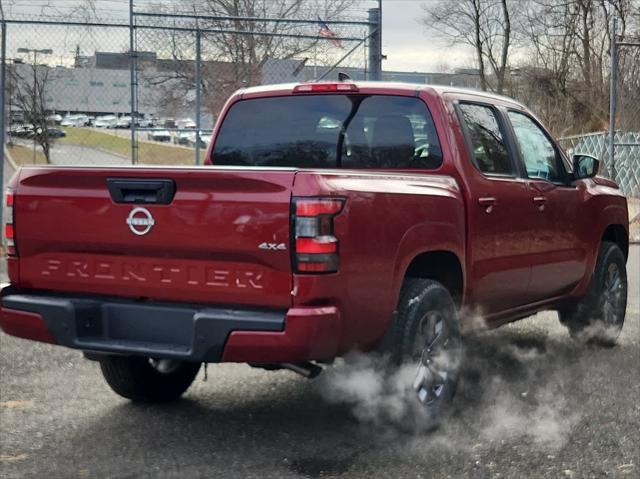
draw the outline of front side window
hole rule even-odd
[[[213,165],[279,166],[309,168],[331,168],[436,169],[442,164],[442,152],[431,116],[425,104],[419,98],[398,96],[329,94],[331,95],[304,95],[243,100],[234,104],[225,117],[216,140],[212,160]]]
[[[515,134],[525,166],[528,177],[543,179],[553,182],[559,182],[563,181],[564,173],[560,164],[556,150],[552,143],[538,125],[530,118],[524,114],[509,110],[508,115],[514,130]]]
[[[514,175],[513,166],[497,119],[494,111],[491,107],[476,104],[460,103],[459,108],[463,121],[469,134],[471,145],[473,149],[472,158],[476,166],[482,173],[490,175]]]

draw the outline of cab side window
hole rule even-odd
[[[462,121],[466,127],[473,150],[472,160],[481,172],[488,175],[505,175],[512,176],[515,172],[507,149],[502,132],[494,111],[491,107],[476,104],[462,103],[459,106]]]
[[[551,182],[562,182],[564,179],[564,171],[560,162],[556,149],[538,125],[529,117],[521,113],[509,110],[508,115],[510,120],[516,137],[525,166],[527,174],[529,178],[545,179]]]

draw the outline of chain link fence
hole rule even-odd
[[[640,175],[640,34],[623,37],[617,36],[617,19],[613,18],[611,28],[611,81],[609,144],[609,172],[612,178],[619,182],[624,192],[629,196],[640,197],[638,182]]]
[[[90,19],[39,17],[16,17],[3,20],[4,104],[7,153],[11,163],[91,164],[98,165],[131,164],[193,164],[199,162],[218,112],[226,99],[236,89],[257,85],[337,78],[340,71],[357,80],[370,79],[375,70],[371,57],[380,53],[376,44],[377,17],[332,21],[310,18],[237,17],[165,12],[157,8],[130,12],[129,17],[100,22]],[[614,134],[596,133],[562,139],[563,146],[573,152],[594,154],[603,161],[603,173],[615,177],[627,195],[639,197],[640,152],[640,44],[616,38],[612,28],[614,51],[612,66]]]
[[[628,196],[640,198],[640,131],[632,132],[616,131],[614,138],[615,146],[616,179],[622,191]],[[611,178],[611,160],[609,151],[610,141],[610,133],[605,131],[561,138],[560,142],[568,154],[588,154],[601,160],[602,164],[600,174]]]
[[[614,19],[611,30],[611,55],[612,59],[611,102],[611,121],[609,134],[610,154],[613,160],[610,170],[613,178],[620,183],[622,189],[629,198],[628,202],[630,219],[630,241],[640,242],[640,86],[640,32],[636,31],[634,35],[624,38],[618,37],[616,30],[616,20]]]
[[[164,119],[160,125],[147,123],[142,127],[136,128],[134,162],[157,162],[160,158],[148,154],[148,144],[159,140],[170,141],[179,146],[195,147],[195,164],[200,163],[200,149],[206,147],[216,116],[229,96],[238,89],[259,85],[306,81],[337,78],[338,72],[346,72],[354,78],[367,79],[367,40],[371,32],[370,23],[363,21],[332,21],[330,26],[325,22],[318,20],[234,17],[220,17],[140,12],[134,14],[135,24],[133,33],[136,55],[135,95],[136,111],[141,115]],[[194,129],[203,133],[195,136]],[[170,158],[160,160],[174,163]]]
[[[16,16],[2,20],[2,50],[4,106],[5,156],[9,165],[36,164],[70,165],[181,164],[200,164],[219,111],[230,94],[237,89],[258,85],[337,78],[338,72],[346,72],[355,79],[369,79],[369,42],[379,27],[366,19],[322,20],[317,15],[306,18],[232,17],[228,16],[163,12],[161,3],[155,9],[131,10],[128,16],[108,20]]]
[[[588,154],[599,158],[602,163],[601,174],[615,180],[626,195],[634,199],[634,205],[640,196],[640,37],[632,35],[636,40],[621,39],[616,32],[617,19],[613,18],[611,25],[611,66],[610,85],[611,89],[610,102],[610,126],[608,131],[571,136],[559,139],[569,154]]]
[[[96,61],[102,52],[119,52],[127,47],[126,25],[100,26],[17,22],[5,24],[6,42],[3,46],[5,79],[4,86],[4,105],[6,132],[6,152],[10,162],[18,164],[32,163],[71,164],[128,164],[130,146],[119,140],[115,129],[118,117],[126,116],[130,110],[128,70],[97,68]],[[110,128],[106,128],[97,120],[107,116],[115,118]]]

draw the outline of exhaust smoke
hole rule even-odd
[[[568,337],[560,343],[538,335],[522,334],[512,325],[488,332],[480,312],[464,312],[471,315],[472,332],[465,335],[458,391],[451,408],[451,415],[438,430],[424,437],[431,423],[424,407],[420,405],[413,385],[418,365],[408,364],[392,369],[381,356],[353,353],[326,370],[318,382],[320,393],[327,402],[347,404],[355,417],[364,425],[390,434],[420,433],[429,444],[459,449],[473,448],[478,441],[499,442],[520,439],[529,441],[544,449],[558,450],[569,439],[572,428],[581,417],[576,405],[568,403],[564,391],[572,385],[567,383],[564,361],[575,363],[580,346],[572,343]],[[579,380],[579,375],[572,374],[573,380]]]

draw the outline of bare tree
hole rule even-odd
[[[474,50],[479,72],[481,88],[485,90],[490,89],[500,93],[504,92],[506,85],[510,54],[513,44],[512,20],[514,9],[511,0],[459,0],[455,2],[444,0],[439,0],[424,6],[425,15],[421,20],[426,27],[432,28],[446,37],[454,44],[470,46]]]
[[[201,89],[204,101],[212,112],[217,112],[229,94],[240,88],[261,83],[263,67],[271,59],[284,60],[302,56],[318,47],[318,40],[282,36],[283,34],[316,33],[319,27],[293,23],[268,21],[267,18],[286,20],[298,18],[313,19],[338,19],[343,17],[345,9],[359,2],[358,0],[189,0],[175,4],[159,3],[153,8],[157,11],[198,15],[197,26],[203,30],[210,29],[220,30],[220,33],[206,33],[202,35],[202,70]],[[143,49],[148,45],[153,45],[159,56],[165,59],[146,69],[141,69],[142,82],[157,88],[164,86],[170,98],[178,88],[183,91],[194,88],[195,81],[194,62],[194,35],[177,32],[150,31],[140,28],[138,36],[138,49]]]
[[[531,105],[559,133],[603,130],[608,122],[608,102],[610,74],[610,22],[613,15],[617,16],[619,37],[624,38],[630,26],[637,30],[637,18],[640,8],[636,0],[568,0],[561,2],[553,0],[531,0],[524,5],[522,20],[517,26],[529,47],[524,61],[520,61],[520,84],[516,95]],[[621,74],[620,85],[633,81],[633,77],[626,72],[637,71],[638,54],[634,51],[620,51],[618,62]]]
[[[446,36],[452,43],[472,48],[478,65],[481,87],[513,96],[525,102],[557,133],[566,134],[584,131],[597,131],[607,128],[609,111],[610,53],[610,20],[615,15],[618,19],[618,39],[624,39],[629,33],[637,35],[640,31],[640,2],[636,0],[532,0],[517,2],[510,0],[462,0],[455,2],[440,0],[426,5],[423,24]],[[625,94],[620,96],[636,102],[640,53],[637,49],[620,49],[618,59],[618,89]],[[628,104],[626,100],[622,103],[625,118],[632,118]]]
[[[319,16],[325,19],[334,19],[342,17],[344,9],[355,4],[355,0],[206,0],[198,11],[206,15],[236,17],[232,20],[204,21],[203,25],[215,28],[226,28],[239,33],[224,33],[216,36],[215,40],[218,44],[223,58],[237,66],[236,76],[251,85],[259,81],[260,69],[270,59],[288,59],[310,50],[316,45],[317,41],[277,36],[281,34],[300,32],[300,25],[265,21],[245,20],[241,18],[268,18],[283,19],[300,18],[315,19]]]
[[[13,92],[15,103],[24,114],[25,120],[33,125],[33,141],[40,146],[47,162],[50,163],[50,155],[53,139],[48,133],[48,116],[46,87],[49,79],[50,67],[43,65],[34,64],[16,64],[10,69],[11,75],[10,80],[14,87]]]

